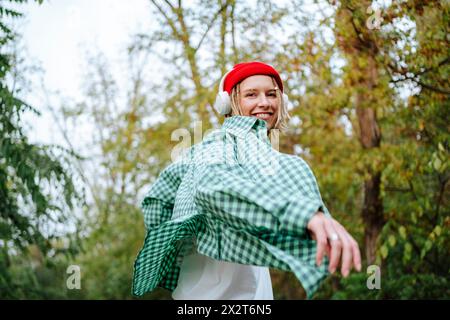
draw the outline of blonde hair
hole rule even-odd
[[[290,116],[288,112],[287,107],[284,102],[282,98],[282,94],[276,83],[275,79],[270,75],[273,85],[277,87],[276,94],[278,102],[278,109],[277,120],[273,128],[272,127],[269,131],[273,129],[279,129],[283,134],[286,130]],[[243,113],[239,102],[240,88],[240,82],[232,89],[230,98],[231,102],[231,113],[225,117],[236,115],[243,115]]]

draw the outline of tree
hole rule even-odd
[[[289,129],[280,139],[280,151],[301,156],[310,164],[318,180],[324,201],[332,214],[348,228],[364,249],[367,265],[376,264],[381,268],[381,290],[369,290],[366,285],[367,274],[354,272],[346,279],[332,274],[315,297],[344,299],[373,298],[450,298],[448,274],[449,258],[449,146],[448,19],[449,5],[444,1],[402,1],[382,6],[372,1],[291,1],[283,6],[267,0],[249,4],[244,1],[211,0],[194,2],[152,1],[152,15],[159,23],[157,31],[135,35],[127,53],[129,63],[124,69],[131,71],[125,90],[111,74],[109,64],[100,54],[89,59],[84,99],[79,104],[64,105],[57,122],[87,118],[95,130],[91,144],[86,147],[92,170],[79,158],[74,160],[92,199],[85,208],[84,233],[78,243],[84,250],[75,257],[85,276],[79,296],[83,298],[131,298],[132,263],[144,237],[144,228],[139,204],[149,185],[171,160],[173,148],[180,143],[175,130],[186,129],[191,133],[182,137],[187,146],[198,141],[192,126],[198,120],[202,121],[201,133],[222,121],[212,108],[219,80],[225,71],[238,61],[261,60],[275,65],[281,72],[292,105]],[[305,298],[296,279],[289,273],[271,270],[275,296],[279,299]],[[19,266],[28,264],[20,259],[13,259],[15,278],[29,279],[29,270]],[[74,297],[49,285],[43,287],[34,295]],[[74,128],[60,126],[69,145]],[[168,292],[156,291],[145,298],[170,298]],[[40,284],[45,283],[47,268],[40,268]],[[34,261],[42,261],[40,253],[30,249]],[[57,259],[52,259],[56,268],[62,268]],[[156,81],[147,76],[157,74]]]
[[[16,260],[21,259],[27,261],[25,257],[31,249],[40,251],[45,258],[50,250],[55,248],[55,241],[62,236],[55,227],[69,220],[71,210],[75,201],[80,200],[72,179],[70,168],[70,161],[74,155],[61,147],[35,144],[31,144],[23,130],[21,119],[24,112],[33,112],[39,116],[39,111],[25,102],[20,98],[21,92],[21,85],[18,77],[20,73],[19,56],[13,51],[16,35],[9,25],[8,19],[16,19],[22,15],[2,2],[0,6],[0,27],[1,31],[0,40],[1,47],[0,60],[0,246],[1,250],[0,263],[0,286],[3,297],[21,297],[22,285],[28,277],[15,277],[14,269]],[[18,0],[10,2],[23,3]]]

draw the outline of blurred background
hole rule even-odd
[[[194,129],[201,132],[219,127],[223,119],[212,108],[221,76],[237,62],[261,60],[279,69],[292,104],[289,130],[280,137],[280,151],[297,155],[309,162],[319,182],[321,193],[330,211],[357,238],[364,257],[363,271],[343,279],[338,273],[329,277],[315,295],[315,299],[450,299],[449,120],[449,8],[449,1],[317,1],[297,0],[275,1],[205,0],[201,1],[97,0],[30,1],[22,0],[1,0],[0,7],[0,299],[138,299],[131,295],[132,265],[146,235],[139,203],[159,172],[171,161],[171,150],[181,142],[171,133],[182,127],[190,132],[191,141],[181,141],[189,145],[194,143]],[[305,299],[300,282],[289,272],[271,270],[275,299]],[[381,286],[370,290],[368,266],[379,265]],[[158,289],[139,299],[170,299],[169,291]],[[80,270],[78,282],[72,278]]]

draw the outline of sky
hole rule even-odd
[[[111,64],[114,78],[120,79],[124,71],[121,66],[125,56],[126,48],[133,34],[140,32],[148,32],[152,27],[151,10],[149,0],[122,1],[118,0],[47,0],[40,5],[33,1],[18,6],[18,10],[25,14],[19,25],[19,31],[22,36],[22,43],[26,50],[25,55],[33,65],[39,65],[42,70],[41,76],[42,80],[33,78],[33,85],[25,100],[32,105],[37,107],[43,113],[39,118],[29,113],[25,118],[25,122],[33,124],[28,126],[30,142],[65,144],[54,122],[51,113],[46,110],[46,104],[57,108],[61,103],[61,98],[70,101],[80,101],[83,96],[82,91],[84,72],[88,52],[101,52]],[[50,94],[43,95],[42,84]]]
[[[49,88],[58,88],[70,97],[79,95],[83,63],[86,51],[92,48],[97,48],[109,58],[116,60],[120,52],[124,50],[131,34],[148,26],[150,21],[150,8],[148,0],[133,0],[131,6],[129,1],[111,0],[99,0],[95,1],[89,0],[51,0],[45,2],[41,5],[31,2],[23,6],[25,15],[25,23],[22,34],[24,42],[31,57],[39,60],[45,72],[45,81]]]

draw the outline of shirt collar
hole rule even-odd
[[[245,137],[252,129],[259,133],[263,132],[267,139],[267,125],[266,121],[250,116],[239,116],[237,115],[226,118],[224,122],[222,127],[229,132],[241,138],[245,138]]]

